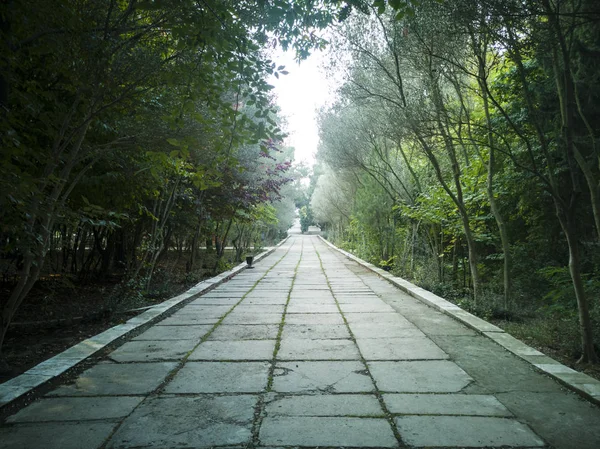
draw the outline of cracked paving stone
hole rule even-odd
[[[248,444],[253,436],[251,432],[254,410],[258,397],[251,395],[235,395],[237,396],[199,397],[161,397],[153,398],[145,402],[130,415],[107,444],[109,449],[132,448],[163,448],[168,447],[189,448]]]
[[[398,362],[390,361],[373,361],[367,362],[371,373],[380,390],[384,392],[421,392],[425,393],[436,392],[458,392],[468,385],[473,380],[469,375],[453,362],[442,360],[432,361],[402,361]]]
[[[370,378],[364,370],[364,365],[357,361],[299,361],[297,362],[278,362],[275,368],[273,382],[273,391],[280,392],[315,392],[346,393],[369,392],[374,391],[374,386]]]

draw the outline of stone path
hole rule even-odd
[[[294,236],[251,270],[247,270],[190,303],[113,351],[103,360],[80,374],[72,383],[61,385],[7,419],[0,429],[0,448],[89,449],[96,448],[321,447],[544,447],[594,449],[600,447],[600,409],[563,388],[482,335],[406,295],[371,272],[330,249],[315,236]]]

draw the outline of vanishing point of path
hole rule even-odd
[[[600,448],[600,409],[568,391],[492,341],[410,297],[372,273],[329,248],[315,236],[293,236],[270,256],[135,336],[67,384],[61,385],[7,419],[0,429],[0,448],[87,449],[105,448],[314,447],[543,447],[593,449]]]

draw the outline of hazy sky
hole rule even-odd
[[[331,88],[326,80],[325,75],[320,67],[323,56],[320,52],[315,53],[299,65],[294,61],[293,52],[283,53],[279,52],[273,55],[273,60],[279,65],[285,65],[289,74],[278,78],[273,77],[268,81],[275,86],[274,91],[283,116],[287,119],[287,127],[283,130],[288,132],[289,136],[286,141],[287,145],[295,147],[295,158],[297,162],[304,161],[312,165],[319,141],[317,123],[316,124],[317,109],[331,99]]]

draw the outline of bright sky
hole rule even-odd
[[[297,163],[303,161],[312,166],[315,161],[315,156],[319,140],[317,124],[317,109],[325,104],[331,97],[332,88],[330,88],[321,65],[323,54],[317,51],[298,65],[294,60],[294,53],[277,51],[272,57],[278,66],[284,65],[289,74],[278,78],[272,77],[268,82],[275,87],[274,92],[277,97],[277,103],[281,109],[282,114],[287,120],[287,125],[284,129],[289,135],[285,143],[295,148],[295,158]]]

